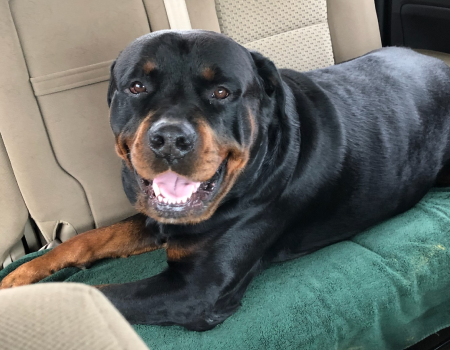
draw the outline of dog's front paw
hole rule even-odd
[[[37,265],[34,260],[20,266],[15,270],[9,274],[2,280],[0,285],[0,289],[4,289],[9,288],[35,283],[52,274],[51,270],[44,268],[38,264]]]

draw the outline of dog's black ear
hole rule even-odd
[[[110,107],[113,96],[117,88],[116,82],[114,76],[114,69],[116,62],[117,61],[114,61],[111,66],[110,69],[110,77],[107,95],[107,99],[108,107]]]
[[[279,73],[273,62],[259,53],[254,51],[250,51],[250,53],[256,66],[257,72],[264,84],[265,92],[266,90],[267,95],[271,96],[280,89],[282,93],[282,81]]]

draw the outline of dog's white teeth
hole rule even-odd
[[[158,201],[162,202],[163,201],[163,197],[160,195],[159,194],[157,198],[158,200]]]
[[[177,202],[177,204],[181,204],[182,203],[182,199],[178,199]]]
[[[161,193],[159,188],[157,184],[157,183],[154,182],[153,185],[153,189],[156,197],[158,197]]]
[[[168,203],[168,199],[167,198],[163,198],[163,202],[167,204]]]

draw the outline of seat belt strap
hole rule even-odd
[[[172,30],[188,30],[192,28],[185,0],[164,0],[164,3],[169,23]]]

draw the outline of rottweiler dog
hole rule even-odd
[[[304,73],[286,69],[278,70],[272,62],[258,53],[250,51],[224,35],[205,31],[160,31],[138,38],[123,51],[112,66],[108,95],[111,125],[116,139],[116,151],[123,161],[123,183],[126,194],[140,214],[113,225],[80,234],[42,256],[23,265],[4,279],[1,287],[6,288],[35,282],[66,266],[85,266],[98,259],[133,255],[161,248],[167,251],[168,268],[156,276],[132,283],[98,286],[131,323],[178,325],[197,331],[211,329],[235,312],[246,289],[254,276],[270,263],[295,258],[351,237],[369,227],[412,208],[433,185],[450,185],[450,68],[440,61],[403,48],[384,48],[339,65]]]

